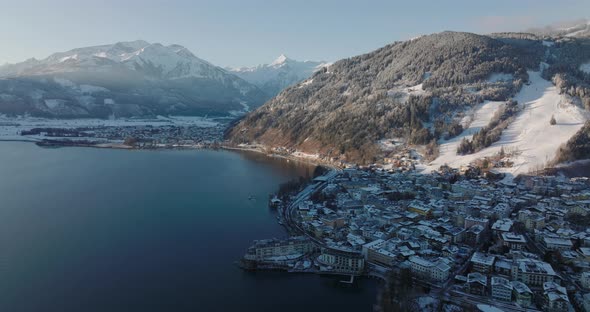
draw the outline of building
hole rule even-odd
[[[573,245],[570,239],[561,238],[557,237],[550,237],[544,236],[542,242],[544,247],[548,250],[571,250],[573,246]]]
[[[512,231],[511,230],[514,222],[510,219],[500,219],[495,222],[492,226],[492,232],[494,236],[498,236],[503,233]]]
[[[487,292],[487,276],[480,273],[474,272],[476,273],[469,273],[467,277],[467,291],[471,294],[483,296],[485,296]]]
[[[464,242],[468,245],[473,247],[478,245],[483,239],[484,233],[484,228],[480,225],[476,224],[471,227],[465,232],[464,237]]]
[[[486,254],[479,252],[474,252],[470,260],[471,266],[471,270],[475,272],[483,273],[484,274],[492,273],[495,259],[495,256]]]
[[[511,283],[513,287],[513,297],[515,302],[519,305],[523,307],[528,307],[532,305],[533,301],[533,293],[529,287],[525,284],[521,282],[517,281],[512,281]]]
[[[499,300],[508,302],[512,301],[513,286],[508,279],[501,277],[491,277],[491,294],[493,298]]]
[[[524,223],[526,230],[531,232],[535,230],[540,230],[544,228],[545,226],[545,217],[537,213],[533,212],[529,210],[520,210],[518,216],[518,220],[523,223]]]
[[[245,260],[266,261],[284,261],[300,257],[314,250],[314,246],[308,238],[303,236],[294,237],[284,240],[271,239],[254,241],[254,245],[251,246],[244,257]]]
[[[500,235],[502,242],[503,246],[506,246],[510,248],[510,250],[523,250],[526,245],[526,240],[524,236],[519,234],[511,233],[503,233]]]
[[[590,272],[583,272],[581,275],[580,279],[580,283],[582,286],[583,287],[587,289],[590,289]]]
[[[411,256],[409,260],[412,272],[415,276],[428,279],[432,281],[438,282],[445,281],[448,279],[450,272],[451,267],[442,261],[433,262],[418,256]]]
[[[432,215],[432,209],[429,207],[422,205],[423,204],[413,202],[408,206],[408,210],[409,212],[413,212],[425,217],[431,217]]]
[[[512,280],[516,280],[524,283],[528,286],[541,286],[547,282],[553,282],[556,278],[556,274],[551,265],[548,263],[539,260],[523,258],[515,260],[512,265],[511,276]]]
[[[554,312],[565,312],[569,311],[570,307],[570,302],[565,287],[560,286],[553,282],[547,282],[543,284],[543,311]]]
[[[483,218],[478,218],[469,216],[465,218],[465,222],[464,227],[466,229],[468,229],[474,226],[475,225],[479,225],[481,226],[483,230],[487,229],[489,225],[489,219]]]
[[[585,312],[590,312],[590,293],[587,293],[582,296],[582,301],[583,301],[582,305]]]
[[[385,248],[386,246],[386,241],[379,239],[372,242],[365,244],[362,248],[362,253],[364,257],[367,262],[375,263],[386,266],[391,267],[393,266],[396,260],[396,255]]]
[[[332,272],[335,272],[351,274],[360,274],[364,269],[365,264],[363,256],[359,254],[355,254],[346,252],[340,252],[332,250],[324,249],[320,255],[317,259],[320,264],[326,267],[326,269]]]

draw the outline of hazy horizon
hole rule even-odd
[[[81,47],[142,39],[154,43],[183,45],[199,57],[219,66],[226,67],[253,66],[271,62],[282,53],[295,60],[333,61],[371,51],[392,42],[446,30],[485,33],[500,31],[520,31],[534,27],[542,27],[564,21],[587,18],[579,15],[590,11],[590,2],[577,0],[561,1],[500,1],[481,3],[463,0],[454,1],[450,4],[437,2],[416,4],[405,1],[373,1],[360,7],[356,2],[327,0],[310,5],[294,1],[285,1],[268,6],[262,0],[256,0],[245,3],[236,0],[202,1],[177,0],[173,4],[155,0],[117,2],[106,0],[101,3],[81,3],[70,0],[43,1],[27,1],[5,4],[0,15],[0,28],[7,30],[0,33],[3,48],[0,54],[0,64],[21,62],[32,57],[42,59],[54,53]]]

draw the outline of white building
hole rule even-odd
[[[501,240],[502,238],[503,245],[508,247],[512,250],[523,250],[526,244],[526,240],[524,236],[520,234],[510,233],[502,233],[501,236]]]
[[[583,272],[581,275],[580,280],[581,286],[587,289],[590,289],[590,272]]]
[[[418,256],[412,256],[409,260],[411,267],[412,273],[419,277],[426,278],[436,282],[445,281],[448,279],[450,272],[451,267],[442,261],[433,262]]]
[[[512,301],[513,286],[508,279],[501,277],[491,277],[491,289],[492,297],[495,299],[508,302]]]
[[[364,269],[364,259],[361,255],[357,255],[343,252],[334,252],[327,250],[323,250],[321,254],[317,259],[319,263],[325,266],[328,270],[336,272],[355,274],[361,273]]]
[[[552,282],[547,282],[543,284],[543,310],[553,312],[564,312],[569,311],[570,307],[570,302],[565,288]]]
[[[475,252],[472,256],[470,260],[471,265],[473,271],[483,273],[485,274],[490,273],[493,271],[493,267],[495,259],[495,256],[482,253],[483,252]]]
[[[314,246],[310,240],[302,235],[298,237],[293,237],[286,240],[269,239],[265,240],[259,240],[255,241],[253,246],[250,247],[244,257],[246,260],[267,261],[286,261],[300,257],[314,250]]]
[[[513,224],[514,222],[510,219],[500,219],[495,222],[492,226],[492,231],[494,235],[499,235],[502,233],[509,232],[512,230]]]
[[[570,239],[561,238],[555,237],[549,237],[545,236],[543,239],[543,244],[546,249],[551,250],[571,250],[573,246],[573,245]]]
[[[519,305],[523,307],[527,307],[532,305],[533,299],[533,293],[529,287],[523,283],[518,281],[512,281],[511,283],[513,287],[513,297],[515,302]]]
[[[396,256],[397,255],[386,249],[387,245],[386,241],[379,239],[372,242],[363,245],[362,249],[362,253],[366,261],[392,267],[396,260]]]
[[[518,259],[512,263],[511,278],[524,283],[528,286],[541,286],[547,282],[552,282],[555,280],[556,274],[551,265],[548,263],[538,260],[523,258],[525,259]]]

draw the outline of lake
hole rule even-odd
[[[363,279],[354,287],[346,289],[330,278],[313,275],[298,275],[276,272],[244,272],[234,265],[254,239],[286,237],[286,232],[277,224],[275,212],[268,209],[267,198],[281,183],[300,176],[311,175],[314,168],[308,165],[257,154],[204,150],[178,151],[132,151],[85,148],[41,148],[29,143],[0,142],[0,311],[268,311],[371,311],[376,297],[377,282]]]

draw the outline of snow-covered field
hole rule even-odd
[[[423,89],[423,84],[419,84],[414,86],[408,87],[399,87],[388,90],[387,93],[388,96],[396,99],[403,103],[407,102],[410,96],[413,95],[422,95],[426,93]]]
[[[539,72],[528,72],[532,84],[524,86],[514,99],[524,108],[508,128],[504,130],[499,141],[486,149],[470,155],[457,155],[455,150],[463,137],[470,137],[478,128],[487,124],[493,115],[499,104],[495,102],[488,102],[477,109],[475,118],[468,129],[459,137],[440,143],[440,156],[427,166],[424,167],[426,171],[437,169],[440,165],[447,164],[453,167],[459,167],[468,164],[474,160],[493,155],[498,153],[503,146],[506,151],[518,150],[519,154],[511,158],[515,166],[502,170],[515,176],[542,166],[553,159],[560,145],[564,143],[580,129],[588,118],[587,113],[582,109],[572,104],[563,96],[559,94],[555,86],[550,82],[542,79]],[[552,126],[548,123],[553,114],[558,124]]]
[[[491,75],[490,76],[487,81],[493,83],[498,82],[502,82],[515,80],[512,74],[498,73],[496,73]]]

